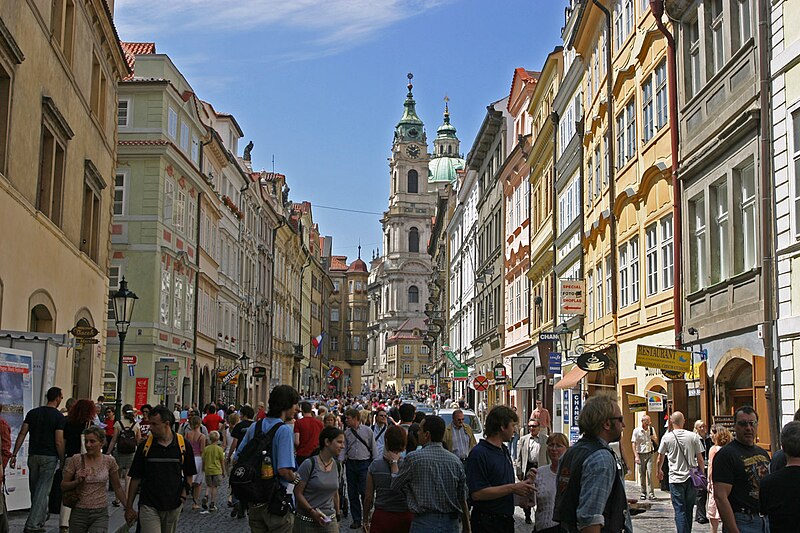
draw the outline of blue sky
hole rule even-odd
[[[418,114],[425,122],[430,144],[441,121],[445,94],[450,97],[450,112],[465,154],[469,151],[489,103],[508,95],[514,67],[540,70],[547,54],[559,44],[566,0],[177,0],[167,4],[161,0],[116,0],[115,19],[121,39],[129,41],[156,41],[158,52],[168,54],[199,96],[220,110],[234,114],[246,134],[243,144],[252,139],[255,145],[252,155],[254,168],[271,170],[274,154],[276,171],[286,174],[293,201],[381,213],[386,208],[389,188],[388,159],[394,126],[402,114],[407,72],[413,72]],[[381,241],[380,217],[315,208],[313,214],[323,234],[333,236],[334,253],[356,257],[359,240],[363,246],[362,257],[368,260]]]

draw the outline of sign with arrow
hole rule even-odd
[[[585,280],[579,279],[560,279],[560,314],[577,314],[581,315],[585,314]]]

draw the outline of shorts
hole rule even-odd
[[[197,455],[194,457],[197,474],[193,478],[192,484],[196,485],[202,485],[204,481],[204,476],[203,467],[202,456]]]
[[[220,485],[222,475],[207,475],[209,474],[205,475],[205,482],[207,487],[219,487]]]

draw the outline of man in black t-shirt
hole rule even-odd
[[[30,440],[28,449],[29,487],[31,495],[31,508],[24,527],[24,533],[43,532],[48,510],[48,500],[55,472],[59,464],[63,464],[65,447],[63,431],[67,420],[58,409],[63,397],[61,389],[53,386],[46,392],[47,405],[30,410],[26,416],[16,440],[10,463],[11,469],[16,468],[16,457],[28,433],[30,433]]]
[[[160,405],[153,408],[150,414],[150,428],[152,440],[147,451],[149,438],[138,446],[129,472],[130,480],[128,485],[126,521],[131,522],[136,516],[133,506],[139,487],[141,491],[139,499],[139,522],[142,533],[174,533],[184,503],[191,490],[193,476],[197,473],[191,443],[172,431],[174,420],[172,412],[164,406]],[[180,450],[182,440],[184,449]]]
[[[768,516],[769,521],[770,533],[787,533],[796,531],[800,522],[800,421],[794,421],[785,425],[781,432],[781,445],[786,457],[786,465],[778,471],[770,474],[761,480],[759,496],[761,513]]]
[[[735,531],[740,530],[750,533],[768,531],[766,518],[759,514],[759,492],[762,479],[768,474],[770,458],[766,451],[755,445],[755,438],[758,421],[757,413],[749,406],[742,406],[734,414],[735,428],[735,440],[724,446],[715,454],[713,466],[714,495],[720,517],[725,531]]]

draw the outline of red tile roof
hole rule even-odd
[[[347,271],[348,267],[346,262],[347,258],[346,256],[331,256],[331,262],[330,271]]]
[[[511,97],[513,94],[514,86],[517,79],[519,79],[525,84],[538,81],[539,77],[541,73],[538,71],[530,71],[525,69],[521,67],[517,67],[514,72],[512,79],[511,88],[510,86],[508,105],[512,105]]]
[[[364,261],[358,258],[351,264],[347,271],[348,273],[355,272],[367,273],[368,271],[367,267]]]
[[[141,55],[156,54],[156,46],[154,42],[120,42],[123,51],[131,73],[134,73],[135,59],[135,55]],[[125,77],[126,80],[131,78],[133,74],[131,76]]]

